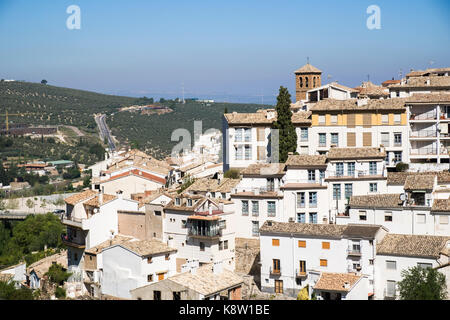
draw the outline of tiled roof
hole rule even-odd
[[[232,287],[240,286],[243,283],[244,279],[235,273],[224,268],[220,274],[214,274],[212,270],[212,264],[208,264],[198,268],[194,275],[190,272],[184,272],[168,278],[166,279],[187,287],[203,295],[208,296]]]
[[[168,246],[164,242],[154,239],[149,240],[135,241],[127,241],[117,244],[121,246],[130,250],[143,257],[148,256],[166,253],[176,252],[178,250]]]
[[[269,126],[270,125],[277,120],[277,112],[273,110],[260,110],[255,113],[238,113],[236,112],[232,113],[224,114],[224,116],[227,121],[229,125],[247,125],[256,124]],[[307,125],[311,123],[311,121],[309,118],[311,113],[306,111],[301,111],[292,113],[292,120],[293,124],[303,124]],[[269,114],[273,114],[273,117],[268,116]]]
[[[327,186],[319,183],[287,183],[280,187],[280,189],[302,190],[300,189],[327,189]]]
[[[362,275],[358,275],[350,273],[334,273],[322,272],[320,277],[316,284],[315,283],[314,289],[319,290],[331,291],[344,292],[349,292],[353,287],[362,277]]]
[[[296,70],[294,73],[322,73],[322,71],[308,63],[307,64]]]
[[[379,148],[372,148],[368,147],[360,148],[342,148],[332,147],[328,153],[326,157],[330,160],[353,159],[371,159],[380,158],[384,159],[386,157],[386,153]]]
[[[268,176],[275,175],[283,175],[284,173],[285,164],[281,163],[260,163],[258,164],[252,164],[247,167],[241,171],[241,174],[245,176],[254,175]]]
[[[130,176],[135,176],[139,177],[156,182],[161,183],[159,184],[164,184],[166,183],[166,179],[153,175],[144,171],[143,171],[136,169],[131,169],[131,170],[115,175],[111,176],[111,178],[106,180],[100,181],[99,182],[100,184],[108,182],[113,180],[122,178]]]
[[[253,191],[244,191],[242,192],[238,192],[231,194],[232,199],[233,198],[249,198],[247,197],[254,198],[274,198],[272,199],[278,198],[282,198],[285,196],[281,193],[279,193],[275,191],[260,191],[258,195]]]
[[[31,271],[34,271],[38,276],[40,279],[47,272],[54,262],[61,265],[62,265],[66,270],[68,266],[67,255],[67,250],[64,250],[59,253],[46,257],[30,265],[27,269],[27,274],[30,274]]]
[[[220,182],[216,179],[205,178],[201,178],[196,180],[193,184],[186,189],[186,191],[191,192],[218,192],[229,193],[240,181],[240,179],[223,178]]]
[[[286,162],[286,166],[310,167],[313,166],[326,166],[327,157],[324,155],[289,155],[287,160]]]
[[[94,207],[99,207],[100,205],[99,200],[99,196],[97,196],[83,203],[83,205],[86,205]],[[103,196],[102,205],[103,205],[117,198],[117,196],[108,194],[103,194]]]
[[[420,76],[416,77],[409,77],[406,81],[406,83],[402,84],[393,85],[389,87],[390,89],[411,88],[417,88],[450,87],[450,76]]]
[[[359,93],[360,96],[389,96],[389,92],[385,87],[376,85],[369,81],[366,82],[362,82],[364,83],[360,86],[355,88]]]
[[[85,191],[68,197],[64,200],[67,204],[72,205],[74,205],[80,202],[91,198],[98,194],[98,192],[90,189]]]
[[[449,103],[450,101],[450,93],[433,93],[423,94],[415,93],[410,97],[406,99],[406,103],[414,104],[415,103],[443,103],[441,102]]]
[[[435,175],[430,174],[432,175],[408,175],[405,181],[404,188],[406,190],[432,190],[434,186],[435,179]]]
[[[344,91],[349,91],[353,93],[357,93],[358,91],[359,90],[342,85],[336,82],[329,83],[331,84],[329,85],[334,86],[341,89],[346,90]]]
[[[166,175],[173,169],[167,162],[158,160],[146,154],[139,150],[133,149],[126,154],[123,159],[121,159],[108,166],[108,171],[113,172],[121,168],[132,166],[157,173]]]
[[[433,205],[431,211],[436,212],[450,212],[450,199],[436,199],[433,201]]]
[[[405,111],[405,98],[385,99],[371,99],[367,101],[367,104],[358,106],[357,99],[338,100],[327,98],[329,99],[320,100],[316,104],[309,109],[313,112],[318,111],[369,111],[392,110]]]
[[[269,220],[267,220],[260,229],[261,234],[267,233],[294,234],[304,236],[310,236],[338,238],[349,237],[373,238],[379,229],[384,227],[379,225],[359,224],[340,225],[332,224],[311,224],[291,222],[276,222]]]
[[[438,258],[441,251],[446,248],[446,243],[450,240],[450,236],[439,236],[417,235],[386,234],[381,242],[377,245],[377,255],[384,255],[406,256],[413,257]]]
[[[404,185],[407,177],[411,175],[415,175],[419,176],[426,175],[437,175],[438,179],[438,184],[445,184],[450,183],[450,172],[446,171],[431,171],[427,172],[388,172],[387,175],[387,184],[390,185]]]
[[[287,223],[270,221],[266,221],[260,229],[260,233],[294,233],[300,235],[310,236],[314,236],[333,237],[338,238],[342,237],[344,231],[347,226],[343,225],[325,224],[310,224],[290,222]]]
[[[135,239],[131,236],[117,235],[111,240],[108,240],[101,243],[95,246],[85,250],[86,253],[94,254],[95,255],[101,253],[104,249],[114,245],[122,243],[128,241]]]
[[[388,81],[384,81],[382,84],[382,85],[387,86],[401,83],[401,80],[386,80]]]
[[[352,196],[350,197],[349,206],[352,207],[364,207],[385,208],[390,208],[401,207],[402,203],[400,200],[400,194],[377,194],[375,195],[368,195]]]

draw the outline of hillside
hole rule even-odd
[[[98,133],[93,114],[98,113],[108,114],[107,122],[113,134],[121,143],[132,144],[158,158],[169,155],[171,150],[178,142],[171,142],[171,136],[173,131],[178,128],[188,129],[193,136],[194,120],[203,120],[203,132],[210,128],[222,129],[222,116],[226,107],[229,112],[253,112],[266,106],[257,104],[213,103],[209,105],[190,100],[183,104],[170,100],[164,100],[159,104],[170,109],[174,112],[159,114],[141,114],[137,112],[118,112],[120,108],[136,105],[142,105],[153,103],[153,99],[108,95],[85,91],[27,82],[0,82],[0,113],[4,114],[6,110],[11,114],[23,112],[23,116],[11,116],[9,120],[10,124],[17,123],[31,124],[35,126],[48,125],[65,125],[77,127],[89,135]],[[4,123],[5,117],[1,114],[0,123]]]

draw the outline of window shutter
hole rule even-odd
[[[330,242],[322,242],[322,249],[330,249]]]
[[[363,114],[363,127],[371,127],[372,121],[371,122],[372,115],[370,113],[367,113]]]
[[[347,127],[350,128],[354,128],[356,124],[356,115],[354,114],[348,114],[347,117]]]
[[[303,241],[299,240],[298,243],[298,247],[305,248],[306,248],[306,241]]]
[[[279,246],[280,242],[279,243],[279,239],[272,239],[272,245],[275,246]]]
[[[347,135],[347,146],[350,147],[356,147],[356,135],[357,134],[348,132]]]
[[[372,145],[372,133],[370,132],[366,133],[363,133],[363,146],[366,147],[371,147]]]
[[[265,146],[258,146],[257,148],[257,152],[258,160],[266,160],[266,150]]]
[[[257,131],[257,141],[262,142],[260,141],[265,141],[265,128],[258,128]]]

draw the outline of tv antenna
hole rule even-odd
[[[185,100],[184,95],[185,95],[184,90],[184,81],[182,84],[182,104],[185,104]]]

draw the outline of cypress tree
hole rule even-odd
[[[289,151],[295,153],[297,148],[297,135],[294,126],[292,122],[292,112],[290,108],[291,102],[291,96],[289,93],[287,88],[281,86],[279,92],[277,99],[276,112],[277,110],[277,120],[273,124],[273,128],[279,130],[279,162],[283,163],[287,161]]]

